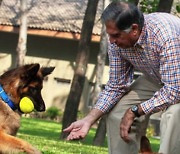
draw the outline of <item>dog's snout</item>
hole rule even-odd
[[[42,112],[46,110],[45,106],[40,106],[40,108],[36,111]]]
[[[46,108],[44,102],[40,104],[35,103],[34,106],[35,104],[35,110],[39,112],[42,112],[46,110]]]

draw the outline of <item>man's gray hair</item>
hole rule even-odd
[[[143,14],[135,5],[130,3],[122,2],[115,1],[115,2],[110,3],[105,9],[101,17],[102,21],[105,23],[109,21],[113,21],[115,22],[118,29],[123,31],[128,32],[128,30],[132,30],[131,29],[132,24],[138,24],[140,30],[141,30],[144,24],[144,18]]]

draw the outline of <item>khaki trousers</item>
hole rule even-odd
[[[143,116],[139,117],[141,118],[136,118],[131,128],[131,131],[129,135],[132,139],[133,140],[129,143],[124,142],[121,138],[119,132],[120,134],[120,123],[123,116],[126,110],[134,104],[138,104],[147,100],[151,98],[155,92],[159,90],[162,86],[152,81],[151,81],[144,76],[141,76],[131,85],[130,90],[127,94],[122,97],[122,98],[107,116],[107,126],[108,144],[109,154],[138,154],[140,145],[140,142],[141,136],[145,135],[149,119],[149,115]],[[180,154],[180,104],[170,106],[166,111],[163,112],[161,120],[161,141],[160,148],[159,152],[160,152],[164,154]]]

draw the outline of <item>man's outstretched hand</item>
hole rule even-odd
[[[84,119],[83,119],[76,121],[71,124],[71,125],[62,131],[69,133],[68,137],[67,135],[67,140],[74,140],[83,139],[88,133],[91,126],[91,124]]]
[[[69,133],[68,137],[67,135],[67,140],[75,140],[82,139],[88,134],[89,130],[91,127],[95,122],[95,121],[103,115],[102,111],[101,111],[97,109],[92,109],[88,115],[82,119],[74,122],[68,127],[62,131]]]

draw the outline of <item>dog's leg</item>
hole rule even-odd
[[[30,144],[20,139],[13,136],[9,136],[11,135],[6,134],[2,131],[0,131],[0,153],[11,153],[20,152],[24,152],[28,154],[41,154],[41,152],[35,148]]]

